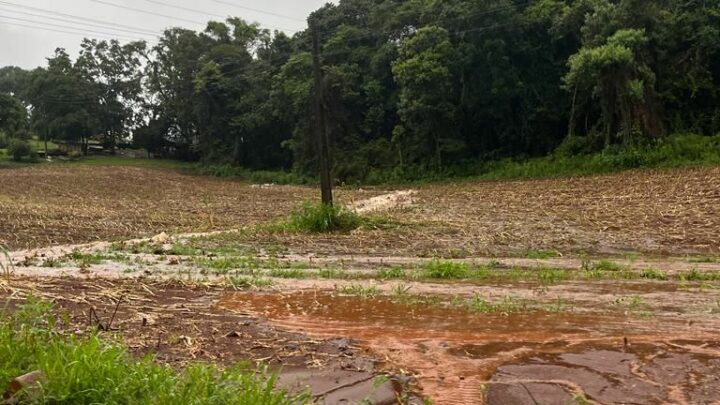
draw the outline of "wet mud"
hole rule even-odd
[[[669,319],[649,319],[622,313],[607,314],[548,312],[509,314],[485,314],[452,307],[396,303],[389,298],[364,299],[327,292],[307,292],[285,293],[236,293],[225,296],[219,302],[220,307],[261,316],[283,328],[323,338],[347,336],[385,359],[384,368],[412,373],[418,382],[420,393],[440,404],[475,404],[600,403],[712,403],[720,398],[720,337],[716,325],[690,325],[686,322]]]

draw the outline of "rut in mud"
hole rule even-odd
[[[644,319],[633,315],[541,312],[508,314],[485,314],[437,306],[419,306],[397,303],[388,298],[363,299],[324,292],[306,292],[281,294],[241,293],[228,295],[218,304],[223,307],[264,316],[282,328],[301,331],[320,337],[349,336],[385,358],[387,367],[413,371],[425,395],[442,404],[464,404],[484,402],[492,404],[572,403],[574,399],[586,399],[604,403],[622,402],[637,403],[700,403],[720,396],[720,343],[717,339],[720,325],[688,326],[687,321]]]

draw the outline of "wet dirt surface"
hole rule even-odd
[[[13,278],[10,282],[0,281],[0,298],[5,312],[26,301],[29,296],[53,302],[60,319],[67,319],[67,324],[63,323],[62,331],[83,337],[100,329],[101,336],[110,339],[119,338],[130,352],[138,356],[153,355],[156,361],[176,367],[182,367],[190,362],[205,361],[227,366],[240,362],[249,362],[253,365],[268,365],[272,371],[278,372],[279,386],[294,392],[303,391],[309,388],[315,399],[321,404],[336,404],[355,403],[368,399],[373,404],[392,404],[408,388],[407,379],[400,377],[384,378],[377,368],[375,355],[359,348],[349,339],[322,339],[280,329],[259,319],[253,314],[230,311],[214,305],[228,290],[217,286],[188,285],[180,282],[160,282],[144,279],[117,281],[94,278],[39,279],[25,278]]]
[[[220,301],[219,306],[237,311],[263,316],[281,328],[303,332],[320,338],[350,336],[359,341],[361,345],[384,357],[388,368],[407,370],[415,375],[424,394],[439,404],[510,404],[571,403],[582,398],[601,403],[709,403],[720,398],[720,329],[716,323],[690,325],[684,321],[657,318],[646,319],[625,313],[606,314],[537,312],[513,314],[483,314],[461,309],[427,305],[408,305],[394,302],[388,298],[363,299],[326,292],[305,292],[288,293],[240,293],[227,295]]]

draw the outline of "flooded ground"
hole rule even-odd
[[[416,375],[422,394],[441,404],[466,404],[477,403],[500,404],[571,403],[583,401],[605,403],[709,403],[720,398],[720,330],[716,324],[702,324],[680,320],[649,318],[626,313],[551,312],[535,311],[527,313],[483,313],[440,305],[405,304],[387,297],[367,299],[324,291],[286,293],[240,293],[227,295],[219,303],[220,307],[257,314],[286,329],[304,332],[317,337],[348,336],[385,358],[386,368],[406,370]]]

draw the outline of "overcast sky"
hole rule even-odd
[[[306,27],[304,20],[310,12],[320,7],[330,0],[0,0],[0,66],[13,65],[28,69],[46,64],[45,58],[50,56],[58,46],[64,48],[75,58],[83,36],[108,40],[110,36],[123,37],[123,41],[134,39],[145,39],[152,42],[154,35],[158,35],[167,27],[177,26],[197,30],[203,30],[206,22],[211,19],[219,20],[223,16],[237,16],[271,29],[281,29],[290,35],[295,31]],[[183,10],[172,6],[183,7],[190,10]]]

